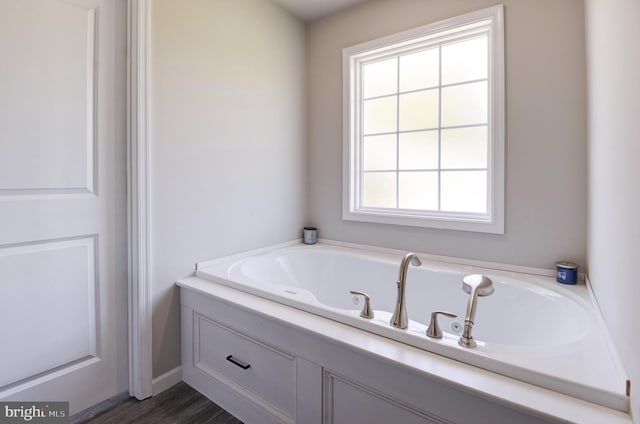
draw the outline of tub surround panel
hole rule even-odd
[[[192,335],[194,310],[243,334],[319,365],[326,371],[352,383],[350,387],[364,387],[369,393],[382,394],[384,398],[394,400],[410,410],[417,409],[438,422],[521,423],[564,422],[629,424],[630,420],[627,414],[505,377],[369,333],[228,287],[198,278],[191,278],[177,282],[182,289],[183,324],[183,359],[186,381],[240,418],[260,412],[256,403],[240,396],[217,381],[212,381],[193,368],[193,339],[189,339]],[[307,374],[306,394],[299,394],[300,407],[320,402],[320,393],[311,389],[309,381],[320,377],[315,373]],[[309,421],[300,420],[296,422],[319,422],[317,410],[305,409]],[[271,422],[260,418],[264,416],[264,411],[255,422]],[[323,384],[317,379],[317,391]],[[324,409],[325,416],[331,412]]]
[[[495,5],[489,0],[456,1],[442,0],[371,0],[334,15],[309,23],[307,29],[307,61],[309,126],[310,222],[319,227],[321,237],[357,243],[422,251],[437,254],[544,268],[552,268],[556,260],[567,259],[585,266],[586,246],[586,95],[585,91],[583,2],[579,0],[501,1],[505,6],[506,86],[506,186],[505,235],[496,235],[342,221],[342,91],[341,54],[343,48],[443,19]]]

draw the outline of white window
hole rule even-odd
[[[494,233],[504,233],[504,45],[502,9],[500,5],[343,49],[344,83],[344,203],[343,218],[349,220]]]

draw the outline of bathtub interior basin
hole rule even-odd
[[[270,248],[198,263],[196,276],[294,307],[431,352],[568,395],[624,411],[629,407],[626,391],[626,377],[589,289],[585,284],[574,286],[560,286],[553,278],[431,260],[425,255],[419,255],[423,265],[409,267],[406,283],[406,294],[409,328],[402,330],[391,327],[389,321],[396,302],[398,273],[402,252],[378,249],[372,250],[365,246],[349,247],[330,244],[300,245]],[[462,347],[457,343],[463,327],[469,295],[462,290],[462,278],[469,274],[483,274],[492,279],[495,289],[493,294],[478,299],[473,336],[478,345],[474,348]],[[442,339],[432,339],[425,335],[432,311],[446,311],[456,314],[456,318],[439,317],[439,322],[444,334]],[[351,294],[351,289],[369,294],[374,312],[373,320],[360,317],[362,298]]]

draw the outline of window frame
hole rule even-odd
[[[503,5],[497,5],[356,45],[343,49],[343,220],[489,233],[504,234],[505,146],[505,89],[504,66],[504,30]],[[441,45],[454,38],[476,33],[486,33],[488,37],[488,147],[487,214],[481,214],[439,211],[422,211],[386,208],[361,207],[360,169],[362,161],[360,147],[361,137],[361,84],[360,73],[361,63],[380,57],[398,55],[416,46]]]

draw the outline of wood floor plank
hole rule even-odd
[[[71,419],[74,424],[214,424],[243,424],[239,420],[192,388],[185,383],[181,382],[156,396],[142,401],[131,398],[123,400],[111,407],[96,414],[95,416],[80,420]]]

